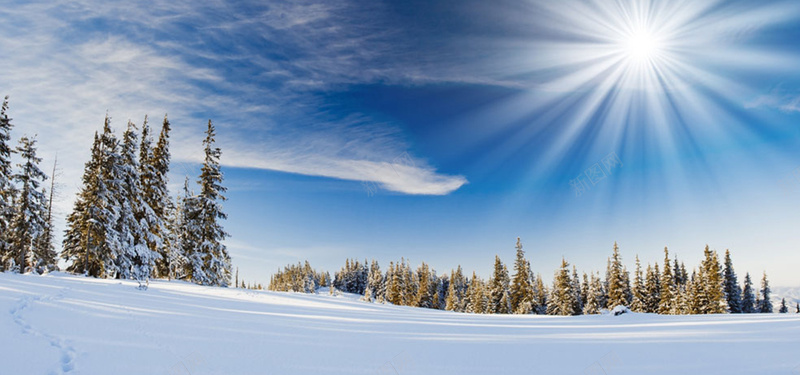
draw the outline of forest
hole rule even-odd
[[[41,158],[37,157],[36,137],[22,136],[16,149],[9,146],[13,126],[6,95],[0,113],[0,271],[42,274],[59,270],[59,258],[66,262],[65,271],[94,277],[138,280],[140,288],[146,288],[151,278],[180,279],[204,285],[228,286],[231,278],[231,260],[223,241],[228,235],[220,224],[226,217],[221,205],[225,190],[220,163],[221,150],[215,146],[215,128],[209,119],[203,143],[204,159],[195,192],[187,177],[182,194],[173,199],[168,190],[170,121],[165,115],[155,146],[146,115],[140,128],[129,120],[120,139],[113,130],[110,117],[106,114],[101,131],[95,132],[89,159],[85,164],[81,185],[72,210],[67,216],[62,249],[58,253],[53,242],[53,200],[55,185],[51,178],[49,190],[45,181],[49,178],[40,168]],[[11,161],[14,157],[20,160],[13,169]]]

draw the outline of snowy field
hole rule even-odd
[[[171,375],[234,374],[583,374],[800,374],[800,314],[788,314],[697,316],[661,316],[640,314],[570,317],[472,315],[358,302],[354,296],[307,295],[201,287],[180,282],[153,281],[147,291],[136,290],[134,283],[78,277],[59,274],[47,276],[0,274],[1,374],[167,374]]]

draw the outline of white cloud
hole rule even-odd
[[[350,24],[341,17],[349,4],[302,2],[275,2],[254,12],[240,12],[221,2],[156,1],[146,5],[85,0],[61,4],[31,1],[0,12],[0,50],[9,51],[0,62],[0,77],[3,93],[11,95],[11,113],[17,125],[14,137],[27,133],[39,133],[40,151],[48,164],[57,153],[64,172],[65,197],[74,197],[91,141],[91,134],[100,128],[105,113],[112,115],[114,128],[120,129],[129,118],[140,124],[144,114],[151,114],[151,126],[158,128],[162,114],[168,112],[173,125],[173,156],[176,165],[199,160],[198,150],[206,117],[215,118],[225,165],[258,168],[352,180],[371,181],[391,191],[409,194],[447,194],[465,184],[464,177],[441,175],[419,158],[410,166],[392,168],[392,159],[406,150],[403,138],[395,126],[356,114],[338,119],[319,110],[320,101],[306,94],[307,90],[331,89],[337,85],[370,82],[399,74],[374,61],[391,47],[377,34],[363,30],[371,26]],[[256,43],[279,44],[276,49],[292,49],[290,59],[236,43],[254,39]],[[273,116],[300,120],[309,126],[280,123]],[[70,210],[70,199],[62,203],[61,211]],[[224,51],[220,54],[212,44],[218,44]],[[174,38],[162,34],[173,33]]]

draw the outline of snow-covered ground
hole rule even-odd
[[[43,276],[0,274],[0,374],[191,374],[383,374],[608,374],[800,374],[800,314],[779,314],[696,316],[663,316],[639,314],[569,317],[473,315],[364,303],[351,296],[308,295],[200,287],[181,282],[153,281],[147,291],[136,290],[135,283],[60,275]]]

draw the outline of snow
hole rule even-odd
[[[214,374],[557,374],[673,374],[677,373],[776,374],[800,374],[800,314],[711,315],[707,316],[663,316],[634,313],[571,317],[474,315],[361,302],[356,295],[329,296],[325,289],[314,295],[206,287],[180,282],[152,281],[148,290],[139,290],[135,281],[104,280],[56,273],[48,276],[0,274],[0,351],[3,359],[0,369],[2,374],[172,374],[191,375]]]

